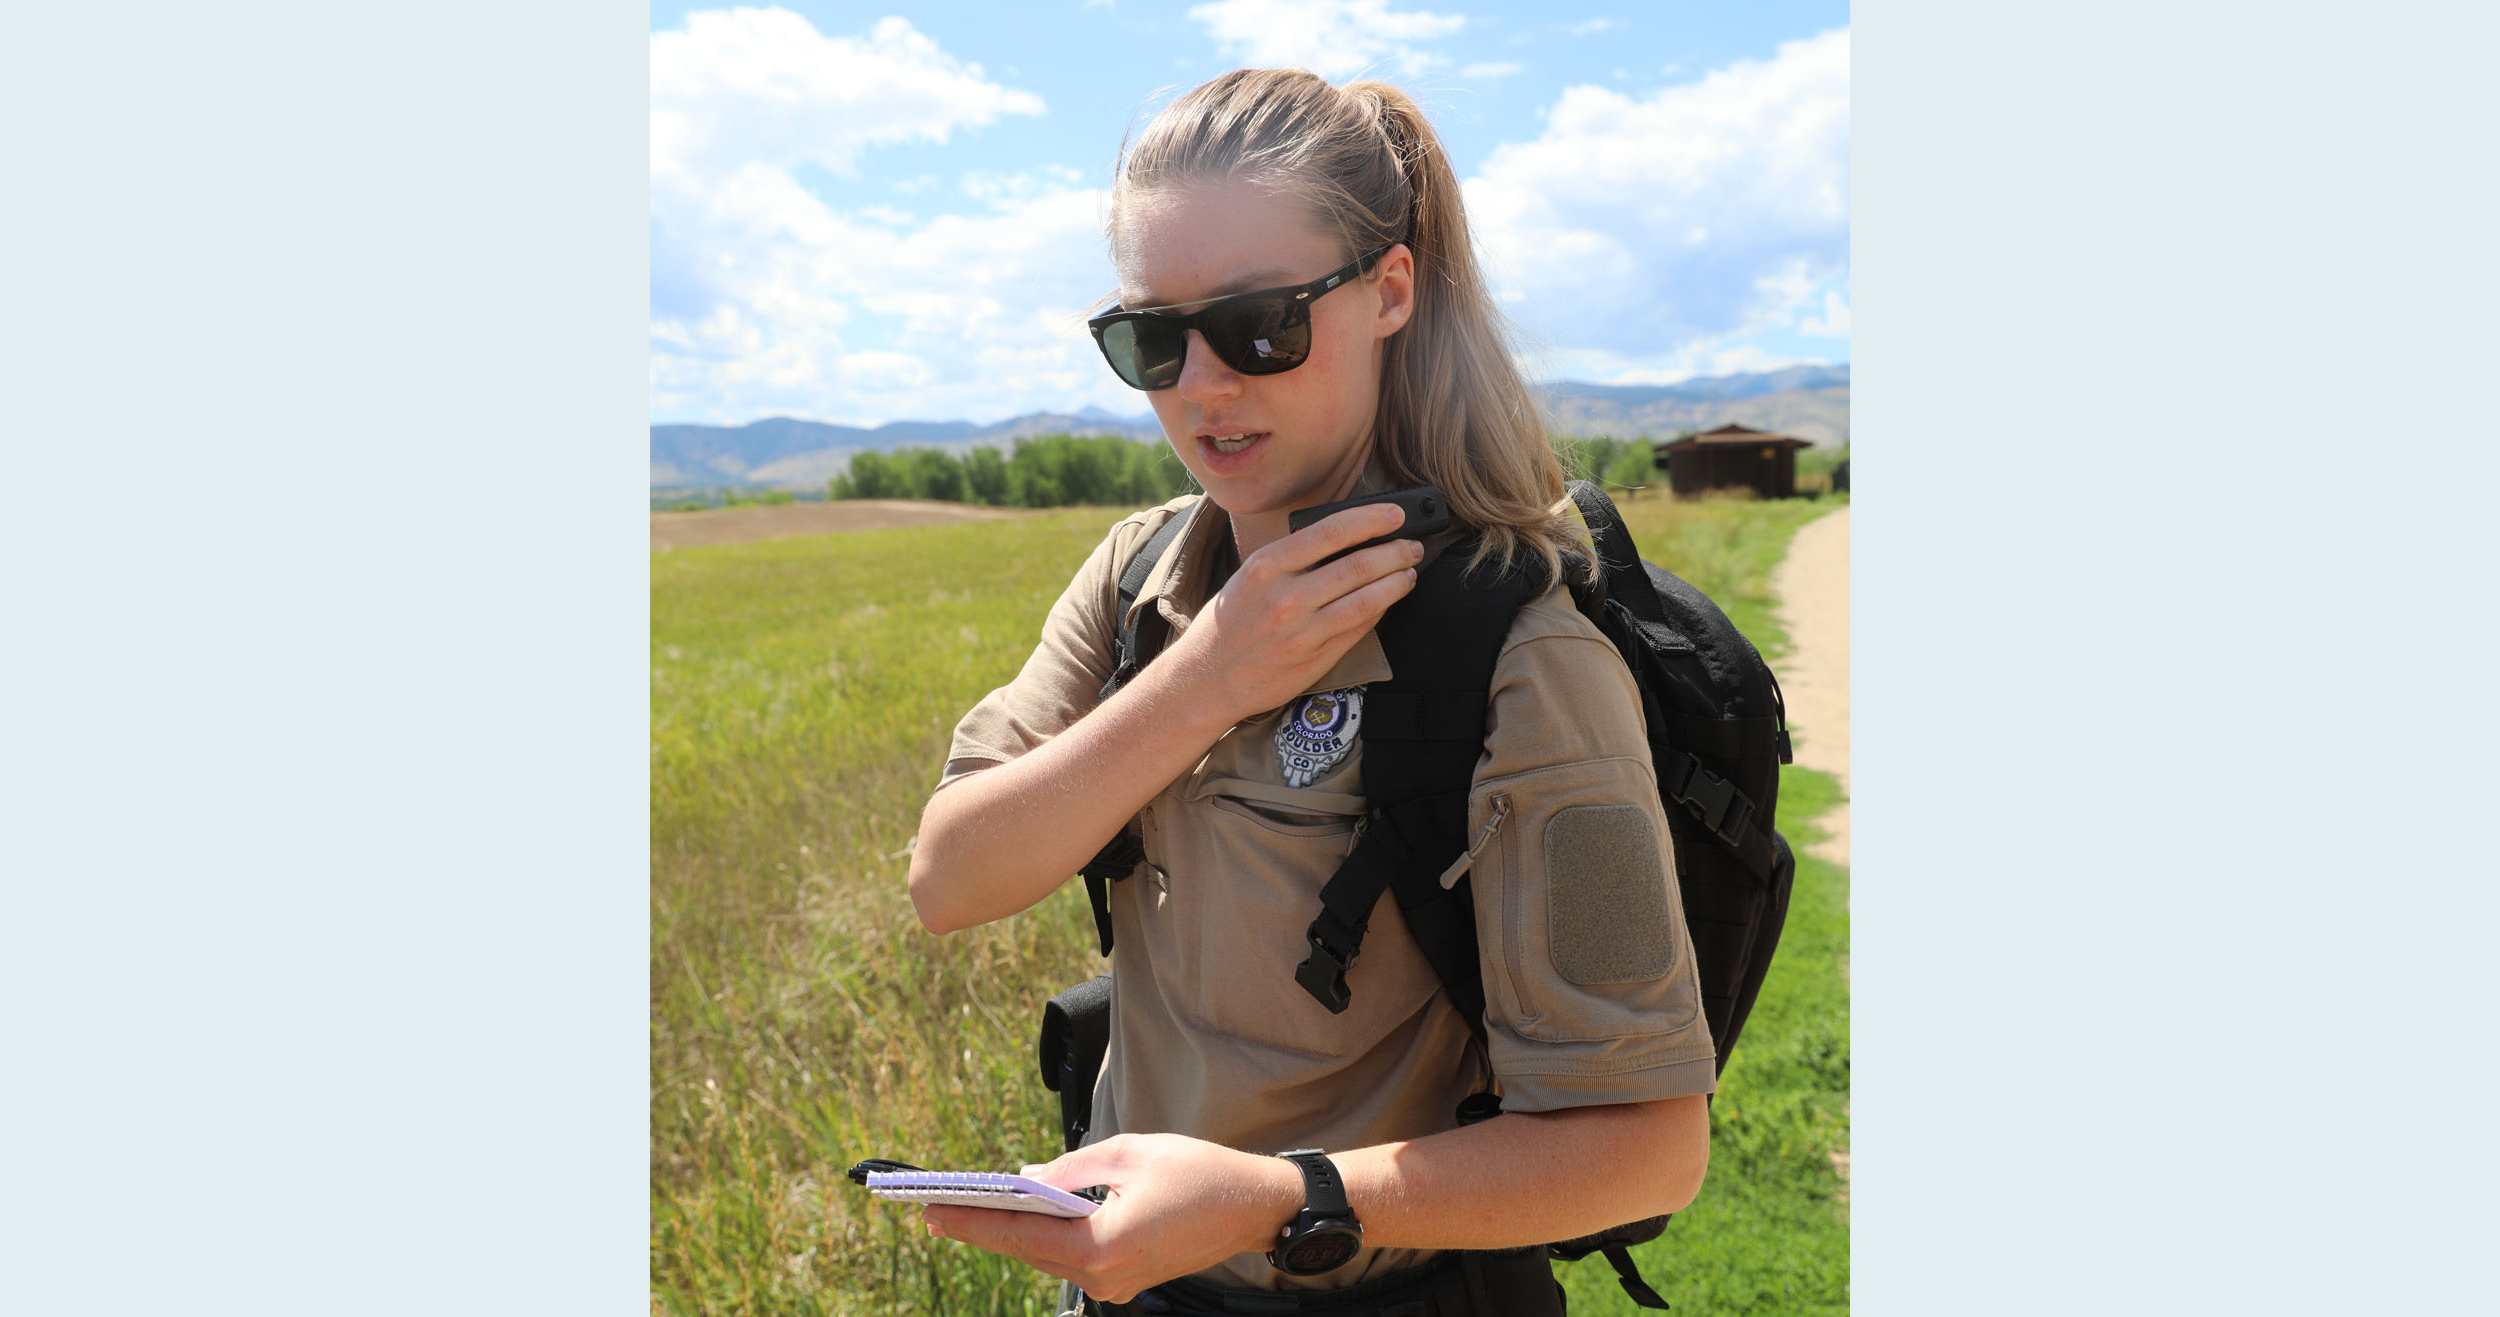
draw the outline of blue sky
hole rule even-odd
[[[1035,410],[1145,411],[1144,399],[1109,375],[1082,329],[1082,313],[1115,282],[1099,221],[1122,135],[1171,96],[1234,66],[1299,64],[1335,81],[1382,76],[1415,94],[1441,133],[1466,194],[1483,261],[1522,336],[1521,360],[1532,377],[1638,384],[1849,357],[1849,40],[1845,3],[1552,5],[1375,0],[1227,0],[1150,6],[1138,0],[1037,0],[1036,4],[891,7],[815,4],[740,10],[654,4],[651,22],[651,420],[731,423],[784,414],[858,425],[900,419],[994,420]]]

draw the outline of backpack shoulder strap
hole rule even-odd
[[[1196,503],[1165,520],[1125,563],[1117,587],[1113,670],[1098,698],[1106,701],[1158,652],[1167,637],[1167,627],[1158,610],[1134,608],[1149,575],[1198,509]],[[1108,905],[1108,883],[1126,878],[1145,857],[1141,839],[1124,826],[1082,868],[1102,955],[1109,956],[1113,945],[1112,919]]]
[[[1196,504],[1171,516],[1147,538],[1124,566],[1117,588],[1113,671],[1097,698],[1107,700],[1159,651],[1165,637],[1165,624],[1158,610],[1136,610],[1134,606],[1146,581],[1168,548],[1198,511]]]
[[[1393,675],[1365,693],[1363,778],[1370,806],[1361,838],[1320,892],[1321,910],[1307,931],[1310,954],[1295,970],[1296,982],[1334,1013],[1351,1002],[1345,974],[1359,954],[1371,912],[1384,892],[1395,891],[1407,927],[1471,1031],[1482,1035],[1484,1005],[1471,890],[1463,876],[1445,889],[1441,880],[1465,846],[1468,800],[1483,741],[1485,713],[1492,673],[1518,608],[1543,590],[1542,570],[1515,561],[1497,572],[1467,571],[1476,540],[1470,535],[1450,544],[1419,576],[1416,586],[1384,615],[1376,630]]]
[[[1611,500],[1595,482],[1584,480],[1568,481],[1567,489],[1580,520],[1589,530],[1600,560],[1601,570],[1633,566],[1639,562],[1638,551]]]

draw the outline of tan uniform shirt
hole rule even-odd
[[[1320,889],[1349,851],[1365,808],[1359,723],[1344,758],[1304,786],[1287,785],[1276,736],[1296,701],[1236,725],[1140,813],[1147,862],[1110,889],[1115,941],[1112,1039],[1088,1141],[1123,1132],[1177,1132],[1244,1150],[1351,1149],[1453,1129],[1456,1104],[1499,1078],[1504,1110],[1533,1112],[1709,1093],[1715,1068],[1634,687],[1613,647],[1558,586],[1520,610],[1496,662],[1484,747],[1470,795],[1471,878],[1486,995],[1490,1071],[1389,898],[1374,909],[1343,1014],[1331,1014],[1294,982]],[[1040,643],[1015,680],[984,698],[957,726],[944,781],[1010,760],[1038,746],[1091,711],[1113,664],[1118,575],[1131,556],[1170,515],[1193,516],[1149,578],[1135,606],[1161,610],[1177,639],[1206,598],[1230,528],[1220,508],[1189,496],[1119,521],[1051,610]],[[1253,1252],[1201,1275],[1228,1285],[1340,1287],[1428,1260],[1427,1252],[1364,1249],[1348,1265],[1314,1279],[1283,1276]],[[1380,642],[1369,633],[1305,694],[1353,688],[1391,675]]]

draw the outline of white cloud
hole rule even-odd
[[[1620,26],[1620,20],[1609,17],[1598,17],[1566,25],[1563,30],[1571,35],[1579,36],[1596,35]]]
[[[1025,177],[997,180],[985,214],[941,215],[916,227],[897,227],[879,206],[835,209],[782,175],[753,168],[726,182],[720,208],[699,246],[716,261],[713,305],[670,309],[654,302],[654,411],[697,405],[725,421],[781,412],[837,420],[1006,416],[1046,406],[1076,406],[1091,401],[1134,411],[1135,400],[1121,398],[1082,325],[1082,312],[1113,283],[1101,230],[1104,195]]]
[[[920,220],[876,195],[843,189],[861,152],[892,143],[937,141],[1011,113],[1040,113],[1039,99],[993,83],[899,19],[883,20],[864,38],[828,37],[784,10],[691,14],[685,30],[652,36],[651,316],[652,410],[657,415],[739,422],[777,413],[859,422],[906,417],[994,417],[1091,401],[1137,410],[1104,368],[1082,325],[1082,312],[1114,282],[1100,227],[1106,199],[1064,168],[960,176],[975,212]],[[797,176],[806,167],[830,172],[833,185],[812,191]],[[925,174],[897,192],[939,193],[938,178]]]
[[[1595,369],[1611,361],[1618,372],[1688,360],[1698,369],[1705,353],[1731,351],[1737,337],[1794,325],[1816,295],[1847,271],[1850,34],[1843,29],[1782,45],[1771,60],[1745,61],[1643,96],[1594,85],[1569,87],[1549,112],[1543,133],[1532,141],[1503,144],[1463,186],[1470,217],[1498,294],[1556,360]]]
[[[1466,17],[1419,11],[1392,12],[1388,0],[1216,0],[1189,8],[1188,16],[1204,25],[1226,56],[1256,66],[1298,66],[1332,81],[1374,71],[1386,63],[1412,77],[1445,61],[1415,44],[1451,35],[1466,26]]]
[[[1822,364],[1805,358],[1770,352],[1756,345],[1746,344],[1707,353],[1707,374],[1716,375],[1770,372],[1802,364]]]
[[[1490,80],[1514,75],[1524,71],[1525,66],[1515,62],[1489,61],[1466,64],[1460,70],[1460,76],[1465,79]]]
[[[651,38],[651,169],[654,189],[691,184],[748,160],[787,166],[811,162],[846,177],[864,147],[918,140],[944,142],[954,129],[987,124],[1003,114],[1042,114],[1040,98],[987,81],[979,65],[956,61],[902,18],[884,18],[864,38],[826,37],[800,15],[776,8],[690,13],[685,30],[654,33]]]
[[[993,203],[1026,200],[1050,190],[1063,190],[1082,181],[1081,172],[1065,166],[1046,165],[1038,171],[1012,174],[972,172],[962,176],[961,187],[963,194]]]
[[[1752,343],[1721,344],[1704,342],[1662,357],[1655,355],[1638,356],[1599,349],[1579,349],[1545,353],[1520,361],[1522,372],[1533,379],[1564,379],[1608,385],[1649,386],[1677,384],[1693,378],[1773,371],[1800,364],[1821,364],[1821,359],[1778,353]]]
[[[1850,332],[1850,307],[1837,290],[1826,290],[1820,315],[1809,314],[1798,326],[1800,334],[1820,336],[1847,336]]]

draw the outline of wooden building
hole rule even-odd
[[[1812,444],[1807,440],[1731,424],[1701,433],[1653,445],[1653,465],[1668,472],[1672,493],[1683,498],[1716,489],[1750,488],[1763,498],[1796,497],[1795,453]]]

